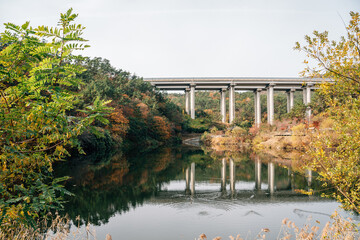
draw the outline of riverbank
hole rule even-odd
[[[286,120],[281,122],[277,121],[274,125],[263,124],[259,127],[252,127],[248,129],[244,129],[239,127],[235,127],[225,130],[219,131],[221,130],[214,129],[204,133],[201,138],[202,141],[206,146],[211,148],[216,151],[219,150],[232,150],[250,148],[255,150],[270,149],[285,151],[290,151],[294,150],[299,151],[304,151],[309,146],[313,139],[317,136],[319,132],[328,134],[332,134],[332,127],[331,129],[332,122],[328,119],[320,121],[315,121],[310,124],[299,122]]]

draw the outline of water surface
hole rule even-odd
[[[253,239],[262,228],[270,228],[267,239],[276,239],[283,219],[288,218],[292,220],[299,226],[307,223],[322,226],[329,220],[329,216],[340,206],[337,202],[317,196],[309,196],[298,193],[297,189],[314,189],[321,192],[320,184],[314,180],[314,173],[308,172],[304,175],[294,172],[286,161],[279,161],[270,157],[262,157],[252,153],[239,153],[234,157],[226,157],[226,153],[214,156],[205,153],[200,148],[181,147],[172,149],[165,148],[149,153],[134,153],[130,155],[116,154],[109,156],[86,157],[75,161],[65,163],[58,167],[57,173],[72,176],[66,184],[67,188],[75,194],[65,206],[65,211],[73,221],[79,215],[82,224],[90,222],[99,240],[104,238],[109,233],[115,239],[193,239],[204,233],[210,238],[221,235],[225,240],[230,235],[252,236],[248,239]],[[343,213],[346,217],[349,213]],[[320,225],[314,221],[320,221]]]

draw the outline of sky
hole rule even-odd
[[[61,14],[71,7],[79,16],[76,22],[86,26],[84,37],[89,40],[91,47],[80,53],[85,56],[107,58],[114,67],[125,70],[142,77],[298,77],[301,70],[305,67],[302,62],[306,57],[303,53],[293,50],[296,41],[304,43],[304,36],[316,30],[323,31],[328,29],[330,38],[336,40],[346,33],[343,21],[349,22],[349,11],[360,11],[360,0],[0,0],[0,32],[4,31],[3,23],[10,22],[20,25],[29,20],[33,27],[40,25],[55,26]]]

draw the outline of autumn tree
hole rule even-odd
[[[308,59],[304,62],[308,65],[302,74],[309,76],[329,78],[334,82],[320,84],[319,94],[324,102],[325,111],[324,116],[330,118],[333,123],[332,130],[318,132],[308,151],[312,157],[312,161],[307,164],[314,168],[320,174],[320,179],[324,181],[325,186],[330,186],[335,188],[335,192],[327,195],[336,199],[343,204],[344,208],[353,210],[360,214],[360,100],[359,96],[360,92],[360,18],[359,13],[350,12],[351,19],[349,23],[346,27],[347,35],[338,41],[330,41],[327,31],[323,32],[314,31],[312,36],[305,36],[306,45],[296,44],[295,49],[305,52],[308,58],[317,62],[317,66],[310,66]]]
[[[3,46],[0,52],[0,162],[1,166],[0,177],[0,223],[15,224],[20,223],[33,224],[35,219],[41,217],[48,212],[61,206],[61,195],[68,193],[60,184],[65,178],[52,179],[52,163],[69,155],[67,149],[73,147],[79,147],[77,136],[83,132],[94,120],[106,122],[104,116],[109,110],[98,97],[92,105],[84,106],[81,110],[75,106],[80,96],[73,90],[79,88],[81,81],[77,76],[86,69],[73,63],[76,58],[73,54],[74,50],[82,50],[88,46],[83,44],[86,40],[81,37],[84,29],[82,25],[73,23],[77,16],[70,8],[66,13],[61,14],[57,27],[40,26],[33,29],[28,22],[20,26],[10,23],[5,23],[5,32],[1,33],[0,45]],[[83,116],[75,116],[70,113],[83,111]]]

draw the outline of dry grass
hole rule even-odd
[[[282,225],[278,235],[276,239],[281,240],[288,240],[292,239],[301,240],[313,240],[317,239],[322,240],[356,240],[360,239],[360,236],[358,227],[351,218],[346,219],[342,217],[336,212],[331,216],[332,222],[327,222],[322,230],[317,226],[311,226],[310,224],[306,224],[300,228],[292,221],[285,219],[282,221]],[[262,229],[254,239],[258,240],[262,239],[266,239],[266,234],[270,230],[266,228]],[[237,237],[229,236],[229,240],[246,240],[250,238],[246,237],[244,238],[240,235],[235,236]],[[197,240],[207,240],[206,234],[201,234]],[[218,240],[223,239],[220,237],[216,237],[212,240]],[[317,225],[321,222],[316,221]]]
[[[89,224],[82,230],[79,226],[75,226],[75,229],[70,230],[70,226],[74,227],[71,223],[67,217],[61,217],[57,215],[51,222],[51,224],[46,231],[41,230],[41,228],[32,228],[23,224],[16,224],[16,228],[14,224],[5,224],[1,226],[0,231],[0,240],[5,240],[9,239],[16,240],[30,240],[28,239],[41,240],[97,240],[95,230],[91,229]],[[105,240],[112,240],[111,236],[107,234]],[[41,224],[47,226],[47,222],[45,221]]]

